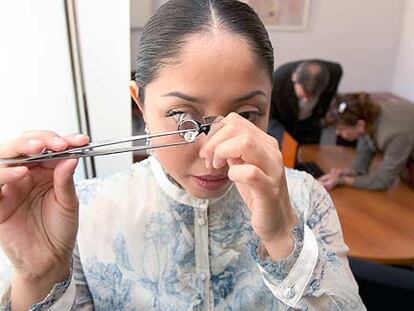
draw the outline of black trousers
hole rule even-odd
[[[297,140],[299,144],[319,144],[322,130],[321,121],[317,119],[313,119],[312,118],[301,121],[299,121],[298,125],[298,129],[295,135],[294,136],[296,140]]]
[[[414,270],[406,268],[384,265],[353,258],[350,257],[349,260],[351,269],[359,286],[359,292],[362,299],[368,310],[413,310],[414,284]]]

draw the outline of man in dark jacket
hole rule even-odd
[[[306,144],[319,143],[322,128],[323,120],[331,102],[335,95],[342,75],[342,70],[340,64],[318,60],[310,60],[294,62],[283,65],[276,70],[274,74],[274,79],[270,119],[270,125],[275,122],[280,122],[287,131],[301,144]]]

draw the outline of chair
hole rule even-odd
[[[368,310],[409,310],[413,302],[414,292],[414,271],[408,268],[404,268],[393,266],[389,266],[358,259],[350,257],[349,260],[351,269],[359,286],[359,292],[362,299]]]

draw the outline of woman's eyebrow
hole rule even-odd
[[[201,100],[195,97],[181,93],[181,92],[174,91],[163,95],[163,97],[177,97],[184,100],[196,103],[201,103]]]
[[[235,99],[235,102],[240,102],[248,100],[256,96],[262,96],[267,97],[266,93],[260,90],[256,90],[249,93]]]
[[[177,91],[173,91],[163,95],[163,97],[175,97],[191,102],[197,103],[201,103],[202,102],[199,98],[188,95],[182,93]],[[266,93],[260,90],[255,90],[237,98],[233,101],[236,102],[236,103],[246,101],[257,96],[262,96],[267,97]]]

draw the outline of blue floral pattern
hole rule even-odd
[[[321,310],[365,310],[357,292],[357,287],[346,261],[347,248],[343,241],[338,218],[331,200],[322,187],[308,175],[292,170],[286,170],[291,203],[300,221],[293,233],[295,248],[289,257],[273,262],[268,258],[261,260],[258,255],[259,240],[251,227],[249,210],[234,187],[218,200],[203,200],[191,197],[169,180],[168,176],[153,166],[158,161],[150,156],[150,160],[136,164],[126,171],[101,179],[96,179],[82,182],[77,187],[81,208],[78,238],[79,260],[75,261],[75,280],[79,280],[76,301],[90,301],[95,310],[165,310],[170,311],[193,310],[210,310],[213,304],[215,310],[241,310],[274,311],[282,309]],[[285,295],[284,284],[287,279],[292,277],[298,268],[302,272],[296,280],[298,284],[304,278],[309,280],[294,295],[293,300]],[[300,258],[309,258],[315,255],[315,266],[297,267]],[[306,226],[316,238],[314,249],[303,233]],[[200,215],[205,218],[200,224]]]

